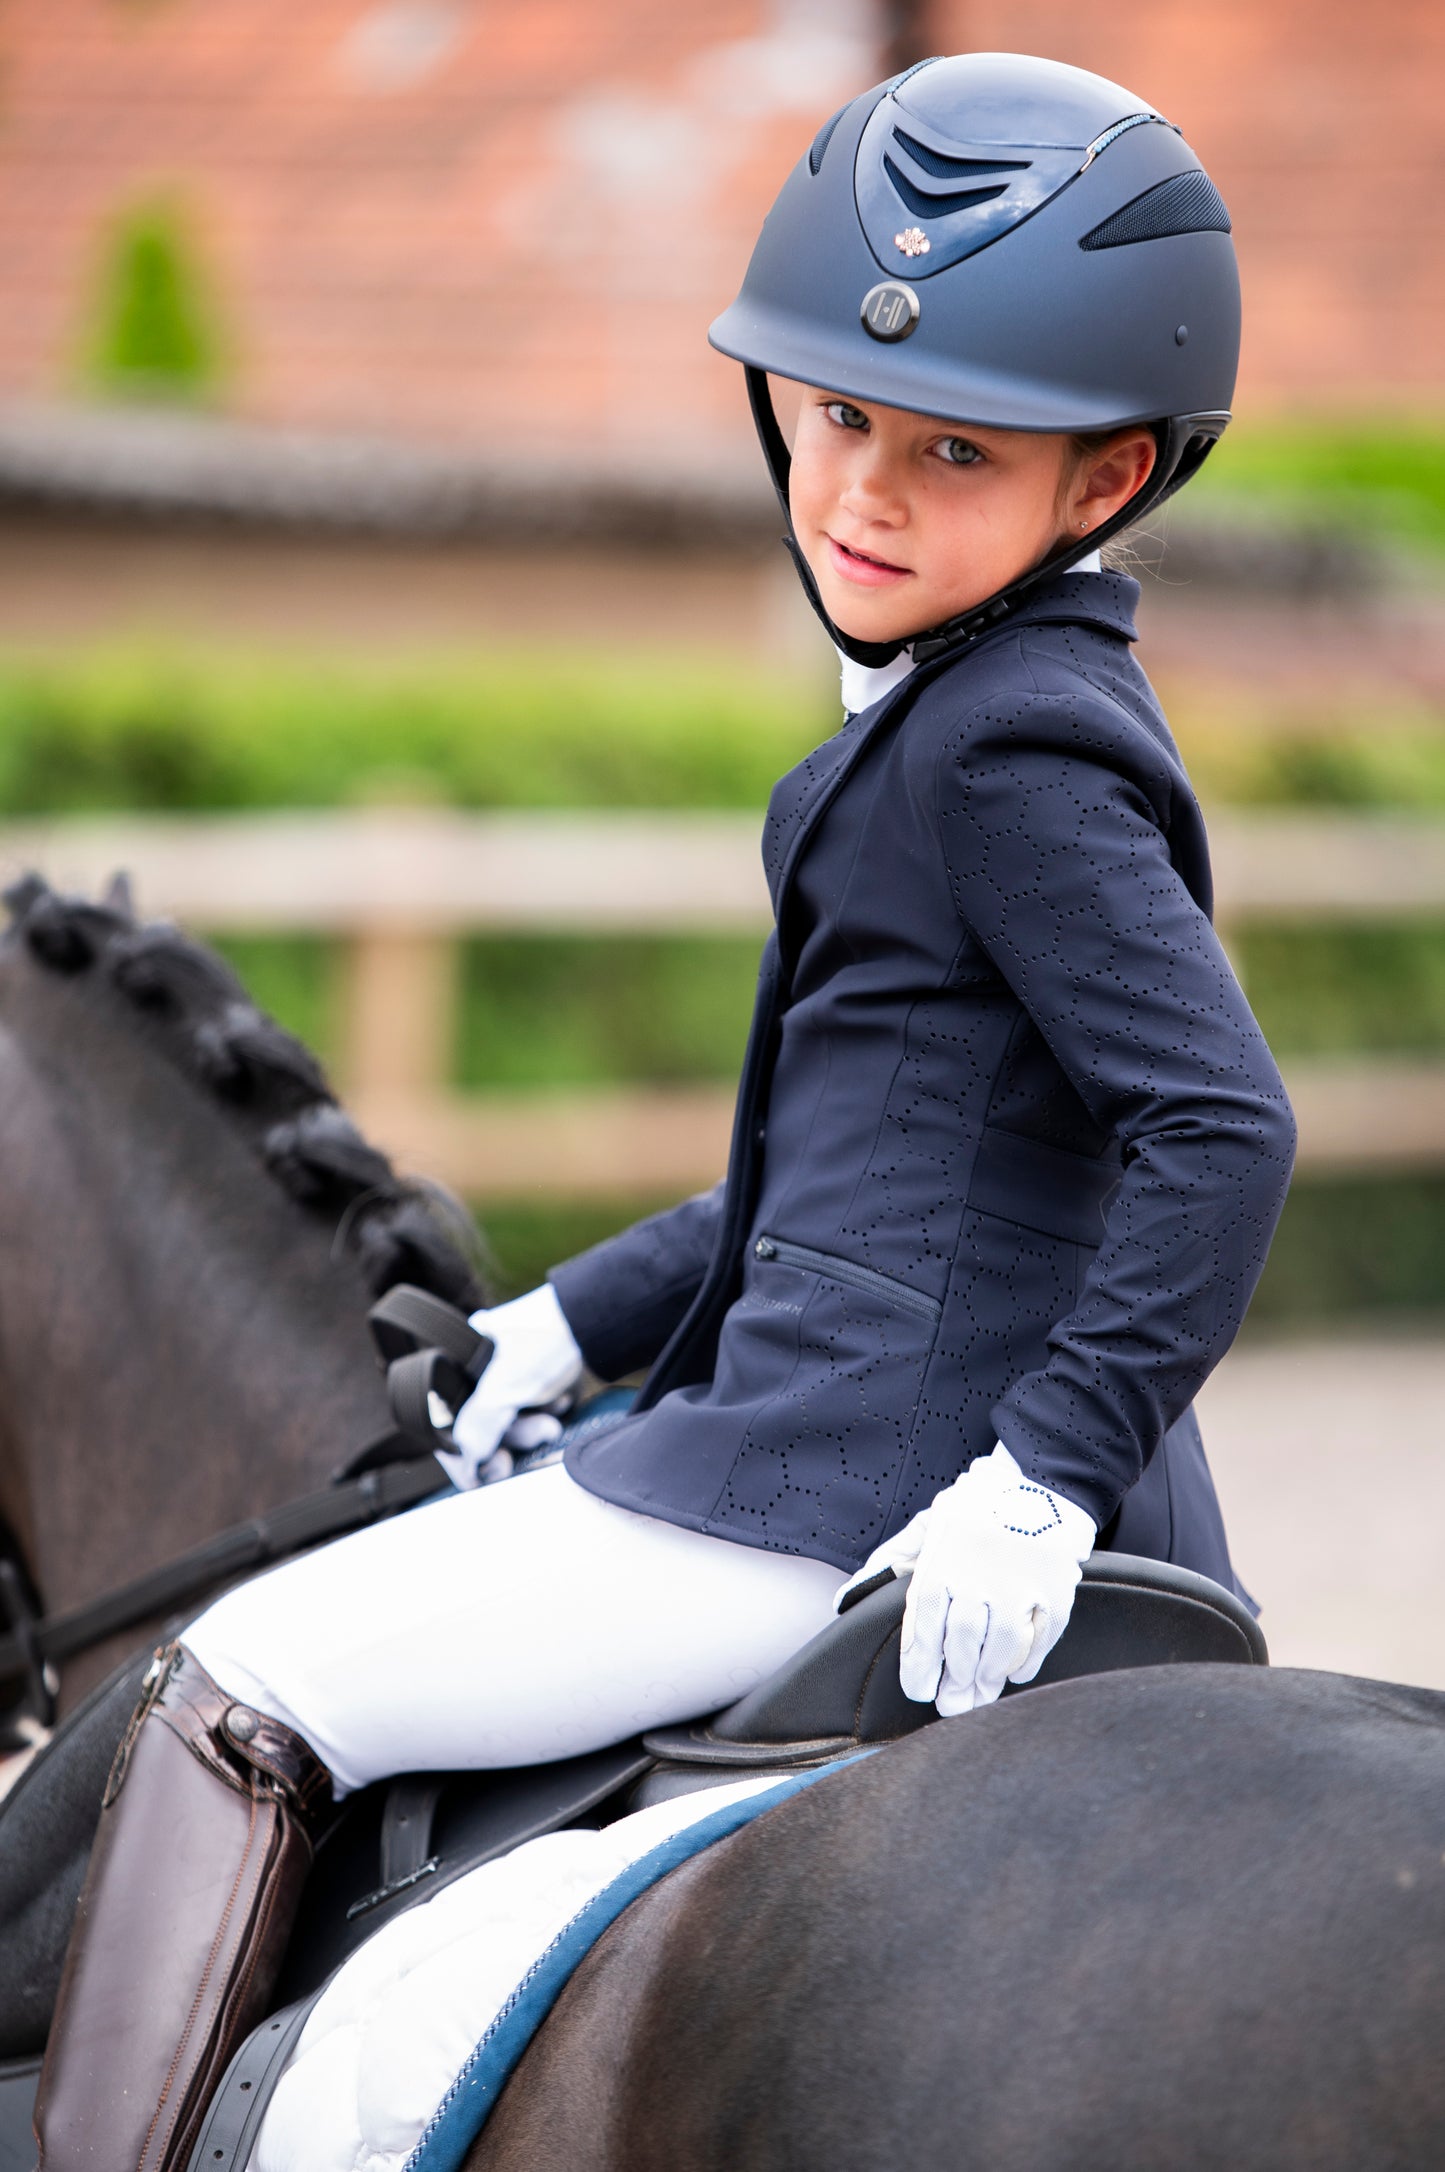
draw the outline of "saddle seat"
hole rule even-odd
[[[795,1769],[899,1738],[937,1720],[935,1709],[906,1699],[898,1680],[902,1619],[909,1579],[891,1578],[857,1596],[843,1613],[756,1690],[710,1720],[650,1732],[642,1743],[657,1763],[637,1784],[632,1807],[638,1808],[747,1770]],[[1029,1688],[1123,1668],[1179,1663],[1267,1663],[1263,1633],[1241,1600],[1212,1580],[1182,1567],[1115,1553],[1099,1553],[1086,1562],[1068,1627]]]

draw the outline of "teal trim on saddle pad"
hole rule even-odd
[[[439,2105],[401,2172],[457,2172],[528,2045],[576,1968],[606,1930],[631,1903],[671,1871],[819,1779],[874,1752],[864,1750],[785,1779],[759,1793],[719,1809],[670,1837],[633,1863],[578,1912],[537,1959],[499,2011]]]

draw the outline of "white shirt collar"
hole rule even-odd
[[[840,664],[842,702],[846,715],[855,715],[879,701],[909,676],[915,667],[911,646],[905,645],[898,657],[885,666],[871,667],[855,662],[840,649],[836,650]],[[1103,571],[1099,552],[1094,550],[1068,568],[1073,573],[1094,573]]]
[[[841,677],[841,692],[844,711],[851,716],[871,706],[904,680],[915,669],[911,646],[906,646],[890,664],[872,667],[856,662],[838,649]]]

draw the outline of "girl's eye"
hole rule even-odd
[[[971,441],[961,437],[949,437],[937,442],[936,450],[945,463],[966,466],[976,464],[984,458],[979,448]]]
[[[826,412],[830,420],[837,426],[852,430],[866,429],[868,425],[868,418],[862,411],[846,402],[837,401],[826,404]]]

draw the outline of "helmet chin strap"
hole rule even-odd
[[[916,663],[926,663],[965,645],[1007,617],[1034,588],[1064,572],[1163,501],[1195,473],[1230,419],[1226,412],[1177,417],[1149,425],[1156,439],[1156,461],[1145,484],[1108,520],[1034,566],[978,604],[936,626],[894,641],[866,642],[846,634],[830,617],[793,528],[789,494],[791,456],[776,417],[765,370],[744,364],[751,412],[787,528],[783,539],[808,600],[836,647],[855,663],[874,668],[888,665],[909,647]]]

